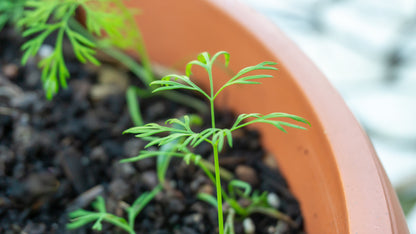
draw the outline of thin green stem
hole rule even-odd
[[[152,93],[148,90],[138,88],[140,87],[133,86],[131,85],[128,89],[126,93],[126,99],[128,107],[129,112],[133,122],[136,126],[140,126],[144,125],[144,122],[141,113],[140,108],[140,104],[137,98],[146,98],[152,95]]]
[[[235,233],[234,228],[234,219],[235,213],[234,209],[230,208],[228,210],[228,215],[226,220],[225,231],[226,234],[233,234]]]
[[[212,73],[211,69],[207,69],[208,77],[209,75],[210,87],[210,99],[209,97],[210,104],[211,118],[211,122],[212,128],[215,128],[215,117],[214,104],[215,96],[214,98],[214,93],[213,80]]]
[[[220,168],[220,173],[224,180],[231,181],[233,178],[234,177],[232,173],[225,169],[221,167]],[[211,163],[201,158],[199,163],[203,165],[210,171],[215,172],[215,166]]]
[[[102,219],[121,228],[128,232],[130,234],[135,234],[135,232],[128,224],[118,221],[119,217],[115,215],[107,213],[106,212],[102,218],[104,218]]]
[[[222,203],[222,189],[221,184],[220,169],[219,162],[218,147],[217,142],[211,142],[213,149],[214,159],[216,187],[217,194],[217,198],[218,208],[217,206],[218,216],[219,234],[223,234],[224,233],[224,229]],[[214,92],[213,79],[212,74],[212,70],[209,68],[212,66],[208,66],[207,72],[209,77],[210,85],[210,99],[209,97],[210,104],[211,118],[211,122],[212,128],[216,128],[215,120],[214,99],[215,101]]]
[[[215,119],[214,104],[214,100],[210,100],[210,104],[211,116],[211,120],[212,128],[215,128]],[[215,143],[214,141],[213,143]]]
[[[223,234],[224,233],[223,220],[222,200],[222,191],[220,173],[219,160],[218,153],[218,149],[217,144],[214,144],[213,147],[214,160],[215,170],[216,187],[217,193],[217,198],[218,208],[217,206],[218,214],[218,220],[219,230],[219,234]]]

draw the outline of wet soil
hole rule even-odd
[[[158,184],[154,159],[147,159],[136,163],[120,164],[119,160],[137,155],[146,143],[130,135],[122,135],[122,131],[133,125],[128,114],[124,94],[125,84],[137,80],[127,71],[111,64],[94,70],[82,65],[70,56],[67,61],[71,74],[68,88],[63,90],[51,101],[46,100],[40,81],[40,72],[37,68],[35,59],[31,59],[25,68],[20,65],[20,46],[23,41],[14,30],[7,28],[0,32],[0,233],[92,233],[90,224],[73,232],[65,229],[69,212],[79,208],[90,209],[90,204],[98,195],[105,196],[108,211],[124,217],[125,203],[130,204],[142,193],[150,190]],[[196,195],[202,191],[215,195],[215,187],[198,167],[185,164],[181,159],[174,159],[171,164],[167,178],[169,186],[147,205],[138,217],[135,224],[137,233],[216,233],[217,215],[215,208],[197,199]],[[279,210],[287,214],[300,225],[298,229],[288,229],[284,222],[259,214],[250,217],[256,225],[256,233],[302,233],[302,219],[297,201],[291,194],[284,179],[276,168],[271,156],[261,148],[259,134],[255,131],[239,131],[234,140],[234,147],[225,149],[221,156],[221,165],[252,185],[254,189],[276,194],[280,201]],[[162,98],[151,98],[140,101],[145,122],[161,122],[172,117],[178,117],[193,110]],[[122,82],[120,89],[110,91],[103,86],[108,85],[108,79],[101,77],[109,73]],[[235,116],[228,112],[219,112],[219,127],[231,126]],[[195,152],[212,161],[212,155],[208,145],[201,145]],[[124,233],[120,229],[104,224],[104,233]],[[245,233],[241,219],[236,219],[236,233]],[[209,123],[209,116],[204,116],[205,123]]]

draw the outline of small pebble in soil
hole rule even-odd
[[[16,75],[17,77],[19,71],[19,67],[15,64],[11,63],[10,64],[6,64],[2,69],[3,69],[3,72],[5,76],[11,79],[16,78]]]
[[[280,198],[274,193],[269,193],[267,196],[267,200],[268,204],[274,208],[278,209],[280,205]]]
[[[267,153],[263,158],[262,162],[267,166],[270,168],[277,169],[278,167],[278,165],[275,158],[273,154],[269,153]]]
[[[92,86],[90,95],[92,100],[96,102],[101,101],[108,97],[108,96],[120,94],[124,93],[127,88],[129,84],[129,80],[126,72],[114,68],[109,66],[102,66],[99,70],[98,75],[98,79],[99,83]]]
[[[192,224],[201,222],[203,218],[202,214],[198,213],[196,213],[185,217],[184,219],[184,223],[188,225],[191,225]]]
[[[256,171],[252,168],[248,166],[244,165],[238,165],[235,171],[237,178],[238,178],[252,185],[252,186],[256,186],[259,182]]]
[[[149,187],[148,188],[152,189],[157,186],[158,182],[158,179],[155,171],[147,171],[141,174],[142,183]]]
[[[131,194],[131,189],[132,187],[123,180],[119,178],[112,181],[109,186],[109,190],[110,194],[112,194],[115,199],[119,200],[123,200],[128,196]]]
[[[103,147],[101,146],[97,146],[93,148],[90,155],[90,159],[93,161],[96,161],[106,163],[108,160],[108,156],[105,151]]]
[[[214,192],[214,186],[210,184],[205,184],[203,185],[198,189],[198,193],[200,193],[213,194]]]
[[[45,44],[43,44],[40,48],[38,52],[38,55],[43,58],[49,57],[52,53],[53,53],[54,49],[51,45]]]
[[[275,229],[275,233],[281,234],[282,233],[286,233],[288,230],[289,229],[288,224],[282,221],[278,221],[278,223]]]
[[[121,163],[118,161],[114,161],[113,164],[113,169],[114,177],[117,178],[122,178],[126,179],[129,178],[137,173],[136,169],[134,167],[131,163]]]
[[[46,225],[44,224],[37,224],[30,222],[23,228],[22,233],[26,234],[42,234],[46,233]]]
[[[256,229],[254,224],[251,218],[245,218],[243,221],[244,233],[247,234],[254,234]]]
[[[80,208],[84,208],[88,205],[99,196],[102,196],[104,192],[104,187],[101,185],[97,185],[92,188],[86,191],[81,194],[68,205],[67,210],[69,211],[73,211]]]
[[[173,198],[169,200],[169,204],[167,208],[171,211],[175,213],[180,213],[184,211],[186,207],[182,201],[181,200],[183,199],[179,199]]]

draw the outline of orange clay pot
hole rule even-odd
[[[255,125],[261,132],[264,145],[276,158],[280,167],[287,179],[291,189],[299,200],[305,221],[305,228],[308,233],[351,233],[356,234],[409,233],[403,213],[393,189],[368,138],[340,96],[313,63],[273,24],[249,8],[234,0],[158,0],[136,1],[125,1],[129,6],[141,9],[141,14],[136,17],[151,58],[155,62],[184,71],[185,63],[195,58],[198,53],[206,50],[212,54],[220,50],[225,50],[231,53],[230,68],[234,71],[264,61],[277,61],[279,70],[273,79],[264,79],[262,85],[241,86],[228,89],[218,103],[222,107],[230,108],[237,113],[255,113],[286,112],[304,117],[310,121],[312,125],[307,131],[288,129],[289,133],[285,134],[267,125]],[[214,78],[218,88],[229,77],[219,70]],[[208,80],[203,72],[195,72],[195,79],[202,85],[208,86]]]

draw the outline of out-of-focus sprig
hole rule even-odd
[[[63,46],[64,38],[67,37],[78,60],[83,63],[90,62],[96,65],[100,64],[95,56],[96,52],[97,44],[96,40],[91,39],[91,35],[95,35],[99,37],[105,35],[107,40],[111,45],[124,49],[132,47],[136,41],[142,38],[139,31],[130,26],[134,23],[133,14],[124,6],[120,0],[25,0],[23,4],[25,8],[22,15],[16,24],[23,29],[23,37],[31,37],[22,47],[24,54],[22,58],[22,63],[26,64],[29,58],[36,55],[47,38],[52,34],[56,35],[56,39],[52,53],[41,59],[39,65],[42,70],[42,80],[47,98],[50,99],[58,92],[60,86],[67,87],[67,80],[70,75],[66,65],[63,53]],[[78,10],[85,10],[85,27],[89,35],[79,31],[71,24]]]
[[[24,8],[24,4],[26,0],[4,0],[0,1],[0,30],[2,30],[5,25],[9,22],[14,23],[18,21],[18,19],[20,19],[23,14]]]

